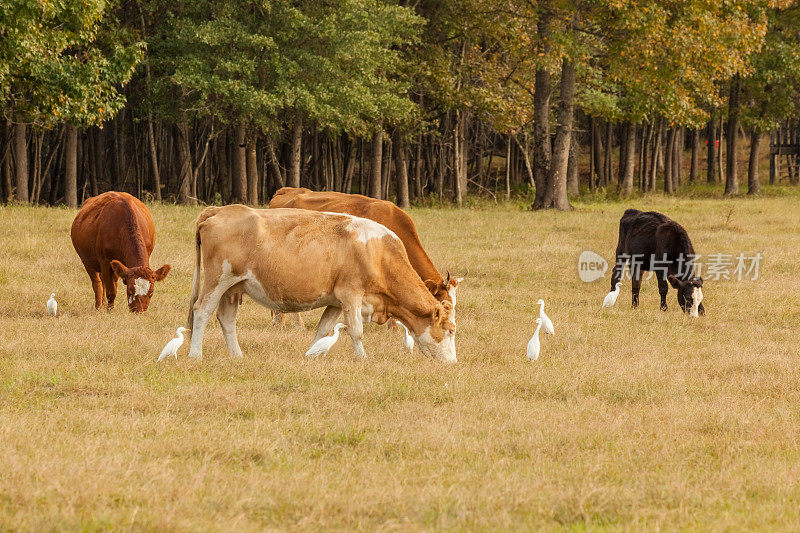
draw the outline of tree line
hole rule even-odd
[[[3,200],[75,207],[84,199],[110,188],[184,204],[224,202],[265,203],[276,189],[285,185],[360,193],[405,205],[432,195],[461,205],[468,193],[508,197],[516,190],[532,190],[534,208],[570,209],[570,198],[587,188],[613,189],[624,195],[661,188],[670,195],[687,182],[702,181],[722,186],[726,195],[740,193],[737,144],[744,135],[750,139],[747,192],[759,192],[758,152],[768,131],[780,154],[775,179],[800,180],[796,150],[800,106],[800,6],[789,0],[674,1],[648,0],[259,0],[255,1],[147,0],[9,0],[0,6],[0,190]],[[691,153],[688,176],[683,176],[684,151]]]

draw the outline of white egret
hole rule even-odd
[[[177,361],[177,352],[179,348],[180,348],[184,341],[183,333],[192,331],[184,327],[179,327],[176,331],[177,336],[169,341],[162,351],[158,359],[159,362],[170,355],[175,357]]]
[[[615,290],[609,292],[605,297],[601,309],[608,307],[613,307],[619,295],[622,282],[617,282],[615,286]]]
[[[409,331],[403,323],[399,321],[395,320],[398,325],[402,327],[404,333],[402,341],[402,346],[405,351],[409,353],[413,353],[414,345],[414,340]]]
[[[543,299],[539,299],[537,303],[540,307],[540,312],[539,316],[542,320],[542,323],[544,327],[545,332],[550,333],[548,334],[554,335],[554,328],[553,324],[551,320],[544,311],[544,307],[545,303]]]
[[[47,310],[49,315],[53,316],[57,316],[57,302],[55,299],[55,293],[51,293],[50,297],[46,304]]]
[[[321,338],[314,343],[304,355],[311,357],[316,357],[320,355],[326,355],[327,353],[338,340],[339,336],[339,329],[346,327],[344,323],[337,323],[335,326],[333,335],[328,336]]]
[[[535,332],[530,340],[527,345],[527,356],[528,360],[533,361],[537,360],[539,356],[540,352],[540,347],[539,332],[543,322],[541,318],[537,318],[536,321],[537,326]]]

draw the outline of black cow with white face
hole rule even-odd
[[[642,271],[650,271],[656,273],[661,301],[661,309],[667,311],[666,299],[669,285],[676,289],[678,302],[684,312],[688,312],[692,318],[704,314],[702,285],[703,279],[695,276],[694,249],[686,231],[681,225],[660,213],[627,209],[620,220],[615,266],[612,273],[611,285],[612,291],[621,277],[626,263],[630,262],[630,267],[632,282],[632,304],[634,308],[638,306]]]

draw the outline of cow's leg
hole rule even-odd
[[[88,267],[85,267],[91,281],[95,299],[95,309],[99,310],[102,306],[103,301],[104,297],[104,293],[102,281],[99,272],[95,270]]]
[[[330,334],[341,312],[341,308],[333,306],[328,306],[324,310],[317,327],[315,337],[312,344],[318,340]]]
[[[638,307],[639,303],[639,294],[641,285],[642,271],[640,268],[634,268],[631,273],[632,289],[632,307],[634,308]]]
[[[667,306],[668,282],[666,278],[667,274],[666,272],[659,272],[658,278],[657,278],[660,297],[661,301],[660,308],[663,311],[667,311],[668,307]]]
[[[353,343],[353,345],[356,356],[363,358],[366,358],[366,354],[362,343],[363,333],[363,322],[361,312],[361,306],[351,305],[343,305],[344,321],[348,328],[348,332]]]
[[[618,246],[615,256],[615,264],[612,270],[611,283],[611,291],[615,291],[616,287],[616,283],[622,279],[623,272],[628,260],[624,253],[622,248]],[[634,266],[631,262],[631,269],[632,271]]]
[[[274,312],[273,326],[280,327],[284,327],[286,314],[278,312]],[[300,329],[305,329],[305,325],[302,320],[299,313],[291,313],[296,326]]]
[[[202,295],[198,298],[193,307],[193,319],[189,357],[198,358],[202,358],[202,346],[204,331],[211,316],[220,303],[223,296],[232,286],[241,281],[241,278],[237,278],[229,275],[223,275],[218,278],[217,284],[212,287],[211,283],[206,283],[203,288]]]
[[[118,277],[111,267],[109,263],[101,265],[100,275],[107,300],[107,307],[109,311],[113,309],[117,290]]]
[[[217,309],[217,319],[221,327],[226,344],[230,354],[236,357],[242,357],[243,355],[238,342],[236,327],[236,322],[240,300],[235,294],[229,296],[227,295],[221,299]]]

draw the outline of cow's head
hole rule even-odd
[[[704,314],[704,308],[702,304],[703,294],[702,289],[703,281],[701,277],[694,278],[684,281],[677,278],[673,275],[668,275],[668,281],[677,292],[677,298],[682,310],[689,313],[692,318]]]
[[[424,331],[420,334],[414,334],[415,340],[424,355],[446,362],[453,363],[457,362],[454,339],[456,327],[454,317],[454,309],[451,302],[446,301],[436,304]]]
[[[446,276],[442,281],[438,282],[431,280],[425,280],[425,285],[431,294],[435,297],[437,301],[442,302],[447,301],[453,304],[453,308],[456,304],[456,290],[458,285],[465,277],[455,278],[451,278],[449,270],[447,271]]]
[[[172,267],[168,263],[155,271],[146,266],[135,267],[130,269],[117,260],[112,260],[111,266],[116,274],[120,277],[125,284],[127,289],[127,301],[131,312],[141,313],[146,311],[154,291],[154,285],[156,281],[162,281],[167,275]]]

